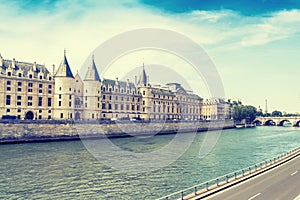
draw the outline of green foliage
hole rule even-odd
[[[281,117],[282,116],[282,112],[280,111],[275,110],[275,111],[272,112],[271,116],[276,117]]]
[[[241,105],[234,108],[233,117],[236,122],[241,122],[242,120],[246,120],[246,123],[251,123],[255,119],[257,115],[257,111],[255,107],[250,105],[245,105],[247,106]]]

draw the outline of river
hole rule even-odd
[[[176,191],[216,177],[251,165],[276,156],[300,145],[300,127],[257,127],[249,129],[229,129],[223,131],[216,145],[208,155],[200,159],[198,155],[200,146],[207,133],[198,133],[187,151],[176,161],[158,170],[140,173],[120,171],[105,164],[94,157],[85,147],[81,141],[74,141],[39,143],[31,143],[0,145],[0,156],[1,160],[0,169],[0,199],[154,199]],[[110,139],[114,144],[129,151],[141,152],[146,151],[153,151],[160,148],[168,143],[173,139],[175,135],[160,135],[155,137],[145,138],[124,138]]]

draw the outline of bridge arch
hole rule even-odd
[[[265,121],[264,125],[267,126],[276,126],[277,125],[275,121],[271,119],[269,119]]]
[[[254,124],[258,126],[262,125],[263,123],[261,120],[257,119],[253,121],[253,125]],[[300,122],[300,121],[299,120],[299,122]]]
[[[281,120],[278,124],[278,126],[283,126],[284,122],[291,122],[291,121],[287,119],[285,119]]]
[[[300,120],[299,120],[295,122],[294,125],[296,126],[300,126]]]

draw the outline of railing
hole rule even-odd
[[[234,181],[239,180],[258,171],[266,168],[271,166],[275,164],[279,161],[283,160],[287,158],[296,152],[300,150],[300,147],[294,149],[280,155],[272,159],[268,160],[266,160],[257,164],[244,168],[234,172],[229,173],[224,175],[210,180],[179,191],[173,193],[157,199],[155,200],[162,200],[179,199],[183,200],[189,198],[185,198],[185,196],[194,194],[195,196],[198,195],[204,194],[209,191],[218,188]]]

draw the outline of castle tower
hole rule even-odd
[[[64,51],[64,56],[62,61],[59,66],[58,70],[54,76],[55,83],[54,100],[54,116],[53,114],[54,119],[64,120],[69,119],[73,119],[74,117],[74,110],[75,106],[74,97],[74,90],[75,80],[67,60],[66,55],[66,51]]]
[[[84,109],[83,116],[84,119],[99,119],[101,116],[101,93],[101,80],[94,60],[94,56],[92,56],[92,59],[87,71],[85,77],[83,81],[84,85],[83,94]]]
[[[150,119],[151,115],[152,109],[151,101],[152,97],[150,85],[148,83],[147,79],[147,75],[145,69],[144,63],[143,62],[142,70],[141,75],[140,73],[138,84],[138,88],[142,96],[142,115],[141,117],[145,119]]]

